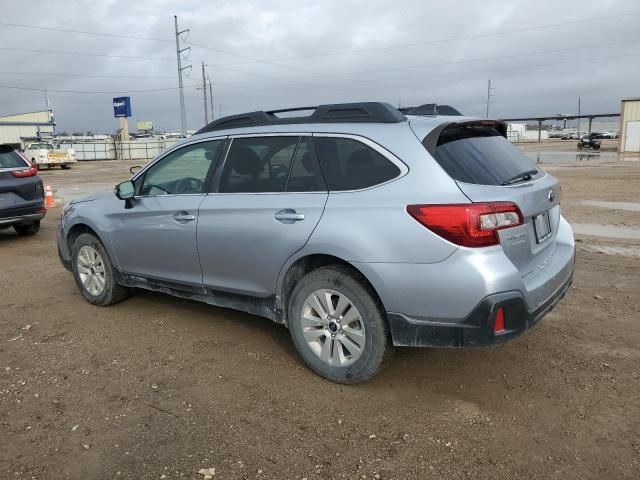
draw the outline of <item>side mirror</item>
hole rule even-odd
[[[137,165],[135,166],[131,166],[129,170],[131,174],[133,174],[140,169],[141,169],[141,166]]]
[[[132,181],[126,181],[119,184],[115,186],[115,193],[117,197],[122,200],[127,200],[133,198],[135,194],[135,187]]]

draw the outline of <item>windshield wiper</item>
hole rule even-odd
[[[532,179],[534,175],[538,173],[538,169],[532,169],[516,175],[505,181],[501,184],[502,186],[509,185],[530,180]]]

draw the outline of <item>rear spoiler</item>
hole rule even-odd
[[[458,122],[444,122],[435,128],[421,141],[429,153],[433,155],[439,138],[442,132],[448,128],[451,128],[461,126],[486,126],[495,128],[503,137],[507,138],[508,123],[502,121],[486,119],[482,119],[478,120],[470,120]]]

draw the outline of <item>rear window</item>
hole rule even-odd
[[[446,172],[454,179],[465,183],[489,185],[499,185],[516,183],[520,180],[524,181],[536,178],[543,175],[530,160],[516,148],[493,127],[478,125],[457,125],[444,129],[438,139],[434,154],[435,159]]]
[[[8,147],[0,147],[0,168],[23,168],[26,166],[25,162],[19,154],[15,152],[12,148]]]

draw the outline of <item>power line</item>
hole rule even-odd
[[[34,29],[59,32],[105,37],[131,39],[144,41],[163,42],[173,43],[173,41],[169,39],[142,37],[137,36],[116,34],[108,33],[94,32],[61,28],[55,27],[32,25],[14,23],[0,22],[0,26],[4,26],[20,28]]]
[[[607,19],[635,16],[640,15],[640,12],[630,12],[626,13],[588,18],[583,19],[516,29],[495,32],[491,32],[426,41],[375,47],[355,49],[306,55],[275,58],[267,61],[274,62],[279,62],[287,60],[295,60],[324,57],[346,55],[356,53],[378,51],[403,48],[428,45],[432,45],[457,41],[476,39],[533,31],[550,28],[585,23],[595,21],[601,21]],[[225,66],[244,62],[229,63],[216,65],[213,66]]]
[[[235,53],[192,42],[184,42],[187,44],[199,48],[245,59],[251,62],[260,63],[305,73],[318,74],[316,72],[279,63],[273,60],[264,60],[253,57]],[[235,64],[248,63],[246,62],[233,62],[235,63],[212,65],[210,66],[226,68],[226,65],[231,65]]]
[[[95,91],[73,90],[63,90],[47,88],[28,87],[8,85],[0,85],[0,88],[43,92],[83,94],[108,94],[139,93],[160,92],[177,90],[179,87],[171,87],[152,89],[144,89],[138,90],[124,89],[116,91]],[[186,88],[195,88],[200,85],[185,85]]]
[[[483,69],[470,71],[454,72],[445,72],[422,75],[416,75],[409,77],[405,76],[399,77],[390,77],[373,80],[361,80],[360,83],[365,83],[394,80],[408,80],[441,76],[460,75],[493,72],[516,70],[541,67],[580,63],[604,60],[624,58],[639,56],[640,53],[634,53],[632,54],[628,54],[590,58],[557,62],[524,65],[513,67],[497,68]]]
[[[124,78],[145,79],[168,78],[174,78],[174,76],[164,75],[129,75],[125,74],[121,75],[106,75],[94,74],[72,73],[63,73],[41,72],[10,72],[0,71],[0,75],[36,76],[40,77],[51,76],[65,77],[98,78]]]
[[[382,71],[391,71],[430,67],[451,65],[467,63],[475,63],[484,61],[488,61],[517,58],[579,50],[583,49],[628,44],[640,42],[637,38],[633,40],[589,45],[541,51],[507,55],[503,55],[488,57],[482,57],[466,60],[457,60],[435,63],[389,67],[374,69],[359,70],[348,72],[325,74],[320,74],[316,77],[327,77],[349,75],[364,73],[374,73]],[[313,77],[304,77],[308,79]]]
[[[64,55],[71,55],[97,57],[118,58],[141,60],[151,60],[172,61],[176,60],[174,58],[164,57],[153,57],[137,56],[117,55],[96,53],[80,52],[39,49],[34,49],[18,47],[0,47],[0,50],[29,52],[32,53],[40,53]]]

